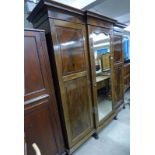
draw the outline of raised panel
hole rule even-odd
[[[85,77],[81,77],[67,82],[65,83],[65,87],[67,99],[67,109],[68,111],[71,134],[71,136],[72,140],[78,136],[86,130],[91,127],[90,112],[90,104],[88,90],[87,78]]]
[[[34,107],[32,107],[27,110],[25,110],[24,125],[26,135],[27,151],[28,155],[36,155],[34,149],[32,148],[32,144],[35,143],[36,143],[42,155],[56,155],[57,153],[57,148],[54,135],[53,129],[54,127],[51,119],[50,118],[50,114],[48,105],[49,103],[50,102],[46,100],[41,102]]]
[[[35,37],[33,37],[25,36],[24,41],[24,66],[25,82],[25,94],[29,94],[36,91],[43,89],[45,87],[44,84],[41,68],[39,58],[38,56],[37,45]]]
[[[115,67],[114,70],[114,75],[115,79],[114,84],[114,101],[117,102],[118,102],[123,99],[124,90],[123,89],[123,84],[124,80],[123,75],[123,66],[118,66],[120,67]]]
[[[123,58],[123,57],[122,53],[123,55],[122,48],[122,37],[120,36],[116,36],[116,34],[113,38],[114,43],[113,41],[114,44],[114,62],[122,62]]]
[[[62,27],[56,26],[57,36],[60,48],[61,53],[62,65],[62,74],[65,75],[72,73],[77,73],[75,72],[83,71],[85,67],[84,60],[84,43],[82,31],[81,29],[77,29]]]
[[[128,63],[129,64],[124,64],[124,89],[125,91],[128,87],[129,89],[130,83],[130,64]]]

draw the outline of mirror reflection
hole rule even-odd
[[[111,83],[111,66],[110,59],[111,55],[110,46],[110,38],[109,34],[99,33],[93,33],[91,36],[93,40],[94,56],[95,60],[96,72],[96,83],[97,87],[96,88],[97,94],[98,112],[99,121],[100,121],[106,117],[112,110],[112,102]]]

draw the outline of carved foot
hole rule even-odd
[[[124,110],[126,108],[124,103],[123,108]]]
[[[93,136],[95,139],[99,139],[99,137],[97,133],[94,133]]]
[[[117,115],[116,117],[115,115],[114,120],[118,120]]]
[[[72,154],[68,151],[70,150],[66,150],[65,155],[70,155]]]

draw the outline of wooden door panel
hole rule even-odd
[[[115,81],[114,86],[114,100],[116,103],[123,99],[124,90],[123,87],[123,81],[124,83],[123,74],[123,64],[119,66],[115,66],[114,69],[114,79],[115,79],[114,83]]]
[[[60,47],[61,53],[62,65],[62,69],[63,75],[68,75],[66,74],[74,73],[76,72],[83,71],[85,67],[84,60],[84,47],[82,31],[81,29],[77,29],[62,27],[57,26],[56,29],[57,32],[59,32],[57,35]]]
[[[121,103],[123,103],[124,93],[124,65],[123,67],[124,59],[122,45],[122,35],[118,33],[119,34],[115,34],[115,33],[114,31],[113,40],[114,56],[114,63],[113,61],[114,65],[113,73],[114,75],[114,101],[116,109],[120,106]]]
[[[25,104],[28,102],[26,101],[42,95],[48,94],[48,87],[52,87],[50,85],[50,80],[47,78],[50,76],[49,73],[49,64],[47,55],[46,46],[44,45],[45,41],[45,37],[43,32],[41,33],[33,31],[27,31],[25,32],[24,41],[24,90],[25,88],[24,94]]]
[[[121,62],[123,62],[123,58],[122,43],[122,36],[116,35],[113,36],[114,51],[114,63]]]
[[[38,56],[37,43],[35,37],[30,37],[28,36],[24,38],[25,45],[24,48],[24,65],[25,83],[25,95],[27,95],[36,91],[38,91],[45,88],[42,72],[40,64],[40,61]]]
[[[88,91],[87,77],[83,77],[72,80],[71,80],[65,83],[65,87],[67,100],[67,109],[69,117],[69,121],[71,134],[71,140],[75,139],[78,136],[83,133],[92,126],[90,116],[91,111],[90,106],[89,96]]]
[[[33,142],[34,144],[35,142],[40,150],[41,154],[46,155],[56,155],[57,153],[57,148],[54,135],[55,134],[53,130],[54,127],[51,122],[53,121],[50,118],[50,111],[48,105],[49,105],[49,101],[47,100],[40,102],[36,104],[33,108],[33,106],[28,109],[25,110],[25,116],[24,121],[25,125],[26,141],[28,142],[27,145],[27,151],[28,155],[36,155],[36,154],[32,146]]]
[[[124,89],[126,92],[127,87],[128,89],[130,85],[130,64],[128,63],[129,64],[124,64]]]

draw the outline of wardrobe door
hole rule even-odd
[[[59,118],[57,112],[56,102],[54,94],[52,79],[50,72],[49,59],[48,61],[44,32],[36,31],[25,30],[24,37],[24,61],[25,91],[24,98],[25,102],[24,111],[24,124],[25,140],[27,152],[28,155],[36,155],[36,149],[43,155],[57,155],[64,151],[63,145],[63,141],[61,133],[61,128],[59,122]]]
[[[124,81],[123,77],[124,75],[123,71],[124,65],[124,61],[122,40],[122,36],[120,35],[118,35],[114,34],[113,39],[114,56],[114,98],[115,106],[116,108],[123,103],[124,91]]]
[[[52,37],[54,47],[54,51],[57,70],[61,95],[61,99],[64,116],[67,134],[69,142],[69,146],[72,147],[83,138],[89,134],[93,129],[92,110],[92,106],[90,89],[90,83],[88,63],[88,56],[86,42],[86,33],[85,26],[81,24],[77,24],[58,20],[50,20],[51,25]]]
[[[112,42],[111,38],[112,34],[112,30],[110,29],[96,26],[88,25],[89,39],[90,59],[91,71],[92,81],[93,101],[95,109],[95,124],[97,129],[100,129],[106,125],[104,124],[106,124],[111,121],[111,116],[112,118],[114,114],[113,97],[113,52],[111,42]]]

